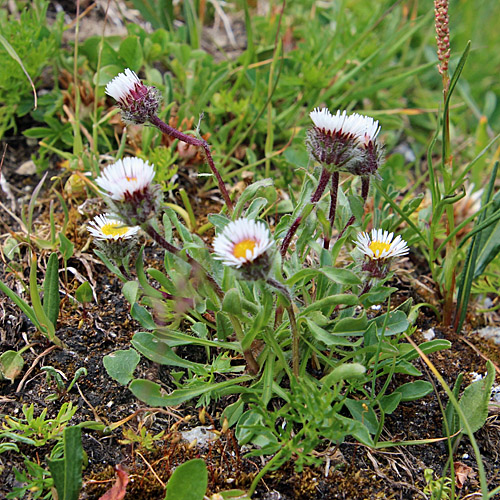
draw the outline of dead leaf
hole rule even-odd
[[[116,467],[116,472],[117,478],[115,483],[112,488],[105,493],[99,500],[122,500],[126,493],[126,487],[129,481],[129,477],[128,475],[119,463]]]
[[[473,478],[476,474],[471,467],[459,462],[455,462],[454,465],[456,480],[456,486],[460,489],[462,488],[469,477]]]

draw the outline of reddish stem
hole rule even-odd
[[[224,294],[219,286],[212,276],[210,276],[206,270],[201,266],[201,264],[192,257],[186,251],[186,256],[189,263],[191,264],[193,272],[197,272],[208,280],[214,289],[218,296],[222,298]],[[144,224],[142,227],[153,240],[168,251],[174,254],[177,254],[181,251],[179,249],[171,244],[156,231],[153,227],[148,224]]]
[[[368,197],[370,182],[370,177],[368,176],[362,176],[361,196],[363,200],[363,207],[366,202],[367,197]],[[337,240],[341,238],[344,234],[348,227],[353,224],[355,220],[355,216],[353,215],[352,215],[343,229],[340,233],[337,238]]]
[[[340,175],[339,172],[334,172],[332,176],[332,181],[330,193],[331,197],[330,209],[329,214],[329,218],[331,229],[333,232],[337,205],[338,191],[339,183],[339,179]],[[328,250],[330,243],[330,236],[325,234],[324,243],[324,248]]]
[[[205,152],[208,163],[213,173],[216,178],[222,195],[228,208],[231,213],[234,211],[234,207],[228,193],[222,178],[214,163],[208,143],[203,139],[199,139],[195,137],[185,134],[163,122],[157,115],[150,118],[150,123],[158,128],[163,133],[190,145],[203,148]]]
[[[315,191],[311,197],[310,203],[314,205],[318,202],[325,190],[329,180],[331,176],[330,172],[323,168],[319,181],[318,185]],[[287,233],[282,243],[280,251],[282,257],[284,257],[291,242],[292,238],[296,232],[303,218],[303,214],[301,214],[293,223]]]

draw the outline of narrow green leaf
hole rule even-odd
[[[0,280],[0,290],[8,296],[23,312],[33,324],[39,330],[43,332],[43,328],[38,320],[34,311],[24,300],[9,288],[2,282]]]
[[[64,453],[64,458],[55,460],[48,460],[48,465],[54,480],[54,484],[57,491],[59,500],[78,500],[80,491],[82,486],[82,476],[83,450],[81,442],[81,428],[77,426],[73,426],[65,428],[63,433]]]
[[[303,310],[301,316],[306,316],[309,312],[320,310],[324,308],[329,308],[333,306],[341,305],[348,306],[352,306],[357,305],[359,301],[358,297],[352,294],[337,294],[319,300],[310,305]]]
[[[178,405],[206,393],[216,392],[225,388],[225,394],[245,392],[245,388],[238,385],[254,378],[249,376],[241,376],[223,382],[215,383],[208,383],[192,388],[175,390],[169,395],[162,394],[162,389],[160,385],[148,380],[140,379],[136,379],[131,382],[129,387],[133,394],[142,401],[151,406],[156,406],[161,407]],[[230,392],[227,392],[230,387]]]
[[[483,426],[488,416],[488,406],[491,394],[491,390],[495,376],[495,369],[492,361],[487,361],[487,375],[481,379],[474,382],[467,387],[459,402],[461,408],[466,416],[472,432],[475,432]]]
[[[417,380],[419,381],[411,382],[402,385],[395,390],[394,393],[401,393],[401,401],[411,401],[419,399],[424,397],[433,391],[433,387],[431,383],[427,381]]]
[[[37,282],[37,259],[33,253],[31,262],[29,279],[30,289],[30,295],[32,306],[39,323],[43,328],[42,332],[47,334],[48,339],[54,342],[56,338],[55,335],[55,329],[53,323],[48,319],[42,306],[39,294]]]
[[[344,269],[332,267],[323,267],[321,270],[322,273],[330,279],[337,283],[341,284],[352,285],[357,285],[361,284],[360,278],[353,272],[347,269]]]
[[[59,288],[58,258],[56,253],[54,251],[50,256],[48,262],[45,276],[43,284],[43,308],[46,315],[53,325],[56,325],[59,314],[60,299]]]

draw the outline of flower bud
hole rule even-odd
[[[135,72],[127,68],[124,73],[120,73],[106,85],[105,92],[117,101],[117,106],[122,110],[122,117],[125,122],[139,124],[146,123],[151,117],[156,115],[158,110],[161,99],[158,89],[143,84]]]

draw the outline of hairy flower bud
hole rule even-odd
[[[307,132],[306,144],[311,156],[319,162],[330,172],[343,171],[353,173],[352,168],[363,160],[364,154],[362,145],[375,141],[380,129],[377,121],[372,118],[357,114],[347,115],[346,111],[339,111],[333,116],[329,110],[317,108],[309,114],[315,126]]]
[[[106,85],[105,92],[117,101],[117,106],[122,110],[122,117],[125,122],[140,124],[146,123],[152,117],[156,115],[158,110],[161,99],[159,91],[154,87],[144,85],[138,77],[135,72],[127,68],[124,72],[119,74]]]

